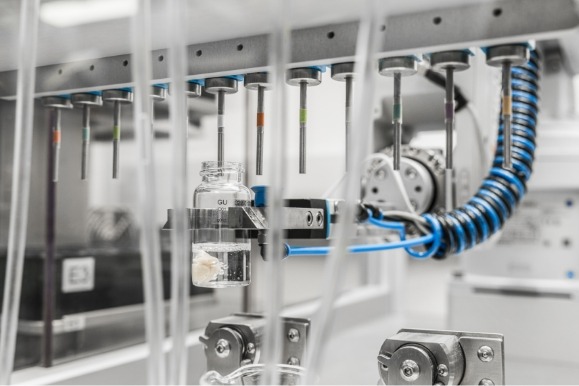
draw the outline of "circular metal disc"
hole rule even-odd
[[[396,350],[392,355],[389,361],[387,371],[381,371],[382,379],[387,378],[386,384],[391,384],[398,385],[411,383],[421,385],[430,385],[434,384],[435,374],[434,364],[427,350],[417,345],[406,345]],[[414,380],[410,381],[405,378],[401,371],[403,364],[407,361],[411,361],[417,364],[418,371],[415,372],[413,376]]]
[[[469,60],[469,55],[467,52],[460,50],[454,51],[448,51],[432,53],[430,56],[430,60],[431,66],[434,70],[439,71],[443,71],[447,69],[447,68],[451,68],[455,71],[464,71],[470,67]]]
[[[288,70],[286,74],[286,82],[290,85],[295,86],[299,86],[302,82],[306,82],[310,86],[318,86],[321,82],[321,71],[316,68],[312,68],[307,67],[303,68],[297,68]]]
[[[268,73],[264,72],[254,73],[246,74],[244,80],[244,85],[247,89],[252,90],[256,90],[259,86],[263,87],[267,90],[271,89],[272,85],[269,81],[269,77]]]
[[[106,101],[117,101],[125,103],[129,103],[133,102],[133,94],[131,91],[118,89],[115,89],[111,90],[107,90],[103,91],[103,100]]]
[[[403,76],[407,76],[414,75],[417,71],[417,58],[410,56],[405,56],[403,57],[399,57],[383,58],[379,60],[379,74],[386,76],[394,76],[395,73],[399,73]]]
[[[236,79],[225,77],[219,77],[215,78],[209,78],[205,80],[205,91],[209,93],[213,93],[214,94],[222,91],[227,94],[237,93],[238,89],[238,82]]]
[[[43,97],[42,99],[42,103],[44,107],[60,108],[64,108],[69,109],[73,107],[73,106],[70,99],[62,97],[56,96],[49,96],[47,97]]]
[[[530,54],[529,48],[524,45],[501,45],[487,48],[487,58],[486,63],[491,66],[499,67],[506,62],[510,62],[514,66],[519,66],[524,65],[528,61]]]
[[[151,93],[150,95],[153,100],[157,101],[161,101],[166,99],[167,95],[167,88],[156,86],[152,86],[151,89]]]
[[[333,80],[340,81],[344,81],[348,77],[354,77],[355,73],[354,72],[354,68],[355,62],[348,62],[346,63],[341,63],[332,65],[331,70],[331,76]]]
[[[74,94],[71,96],[71,100],[74,105],[83,105],[98,106],[102,106],[103,102],[101,95],[89,93],[81,93],[79,94]]]
[[[209,338],[206,344],[206,349],[205,351],[208,363],[213,363],[215,366],[217,371],[223,374],[228,374],[234,371],[238,368],[243,356],[244,342],[242,336],[236,331],[227,327],[223,327],[216,330]],[[229,344],[229,351],[227,355],[220,355],[216,350],[216,346],[221,339]]]

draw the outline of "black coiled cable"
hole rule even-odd
[[[537,51],[531,51],[530,59],[525,65],[512,68],[512,138],[512,169],[503,167],[503,130],[502,113],[496,152],[489,175],[484,179],[477,193],[464,205],[450,212],[434,216],[443,229],[441,244],[433,257],[440,259],[452,254],[458,254],[486,240],[502,228],[526,193],[526,184],[531,175],[534,159],[537,118],[538,114],[538,99],[540,60]]]

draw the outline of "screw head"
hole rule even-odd
[[[418,365],[415,361],[411,360],[405,360],[402,364],[400,368],[400,373],[402,377],[405,381],[411,382],[414,381],[418,378],[420,374],[420,370]]]
[[[493,381],[487,378],[485,378],[480,380],[479,385],[486,386],[493,386],[496,384]]]
[[[225,339],[221,339],[216,343],[215,350],[216,353],[219,358],[225,358],[229,356],[231,349],[230,343],[226,340]]]
[[[375,178],[379,180],[384,180],[387,176],[387,174],[385,170],[383,169],[378,169],[375,173]]]
[[[288,365],[299,366],[300,364],[300,360],[296,357],[290,357],[287,362]]]
[[[416,200],[412,199],[411,198],[410,203],[414,210],[416,210],[418,207],[418,202]]]
[[[297,343],[300,339],[300,334],[298,330],[294,328],[290,328],[287,334],[287,337],[289,341],[293,343]]]
[[[248,343],[247,346],[246,351],[247,349],[247,353],[252,355],[255,354],[256,351],[255,344],[251,343]]]
[[[478,350],[477,354],[480,360],[484,362],[489,362],[493,360],[494,356],[494,351],[488,346],[481,346]]]
[[[440,364],[439,366],[438,364],[437,370],[438,374],[440,377],[444,377],[448,376],[448,367],[444,364]]]
[[[416,170],[412,168],[408,168],[405,173],[406,177],[412,180],[416,179],[418,175],[417,171]]]

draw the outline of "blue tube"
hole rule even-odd
[[[350,246],[347,250],[351,253],[364,253],[382,251],[417,246],[427,244],[435,241],[435,237],[433,233],[428,235],[409,240],[405,240],[397,242],[379,244],[357,245]],[[286,248],[287,256],[323,255],[326,255],[330,253],[331,249],[330,247],[302,247],[290,246],[286,244]]]
[[[433,216],[429,214],[422,215],[429,224],[432,230],[434,239],[431,245],[427,250],[423,252],[415,251],[410,247],[405,248],[406,252],[413,257],[419,259],[423,259],[428,258],[434,255],[437,251],[441,244],[442,236],[442,228],[439,222],[435,220]]]

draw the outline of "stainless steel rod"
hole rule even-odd
[[[224,95],[225,95],[223,90],[219,90],[217,94],[218,98],[218,140],[218,164],[222,166],[224,159],[224,99],[225,101]]]
[[[512,168],[512,154],[511,150],[512,144],[512,129],[511,125],[512,113],[512,102],[511,79],[511,62],[505,62],[502,67],[502,84],[503,94],[502,103],[503,125],[503,166],[506,168]]]
[[[446,142],[446,153],[445,188],[445,206],[447,211],[454,209],[453,188],[453,139],[455,124],[455,106],[454,83],[454,67],[446,67],[446,86],[445,109]]]
[[[121,105],[120,101],[116,100],[114,101],[113,124],[113,169],[112,171],[113,175],[113,179],[117,179],[119,174],[119,155],[120,147],[121,125]]]
[[[303,81],[300,84],[300,113],[299,117],[300,127],[299,150],[299,174],[306,174],[306,140],[307,118],[307,82]]]
[[[401,86],[401,73],[397,71],[394,75],[393,116],[394,131],[393,146],[393,166],[394,170],[400,170],[401,153],[402,137],[402,109]]]
[[[52,136],[53,156],[52,161],[53,175],[52,182],[58,182],[59,178],[59,161],[60,157],[61,137],[61,112],[59,108],[53,108],[52,114],[53,114]]]
[[[350,151],[349,149],[351,130],[351,124],[352,102],[352,95],[353,77],[348,75],[345,79],[346,90],[345,103],[345,166],[345,170],[348,171],[348,165],[350,161],[349,156]]]
[[[446,67],[446,87],[445,110],[446,141],[446,169],[453,170],[453,137],[455,121],[454,112],[455,105],[454,98],[455,100],[454,91],[454,69],[451,67]]]
[[[83,104],[83,112],[82,125],[83,123],[82,132],[82,144],[81,167],[81,179],[86,180],[88,173],[87,174],[88,164],[89,151],[90,139],[90,106],[87,104]]]
[[[257,137],[256,170],[256,175],[263,175],[263,148],[264,126],[264,113],[264,94],[265,88],[262,86],[258,86],[257,91],[258,95],[257,100]]]

